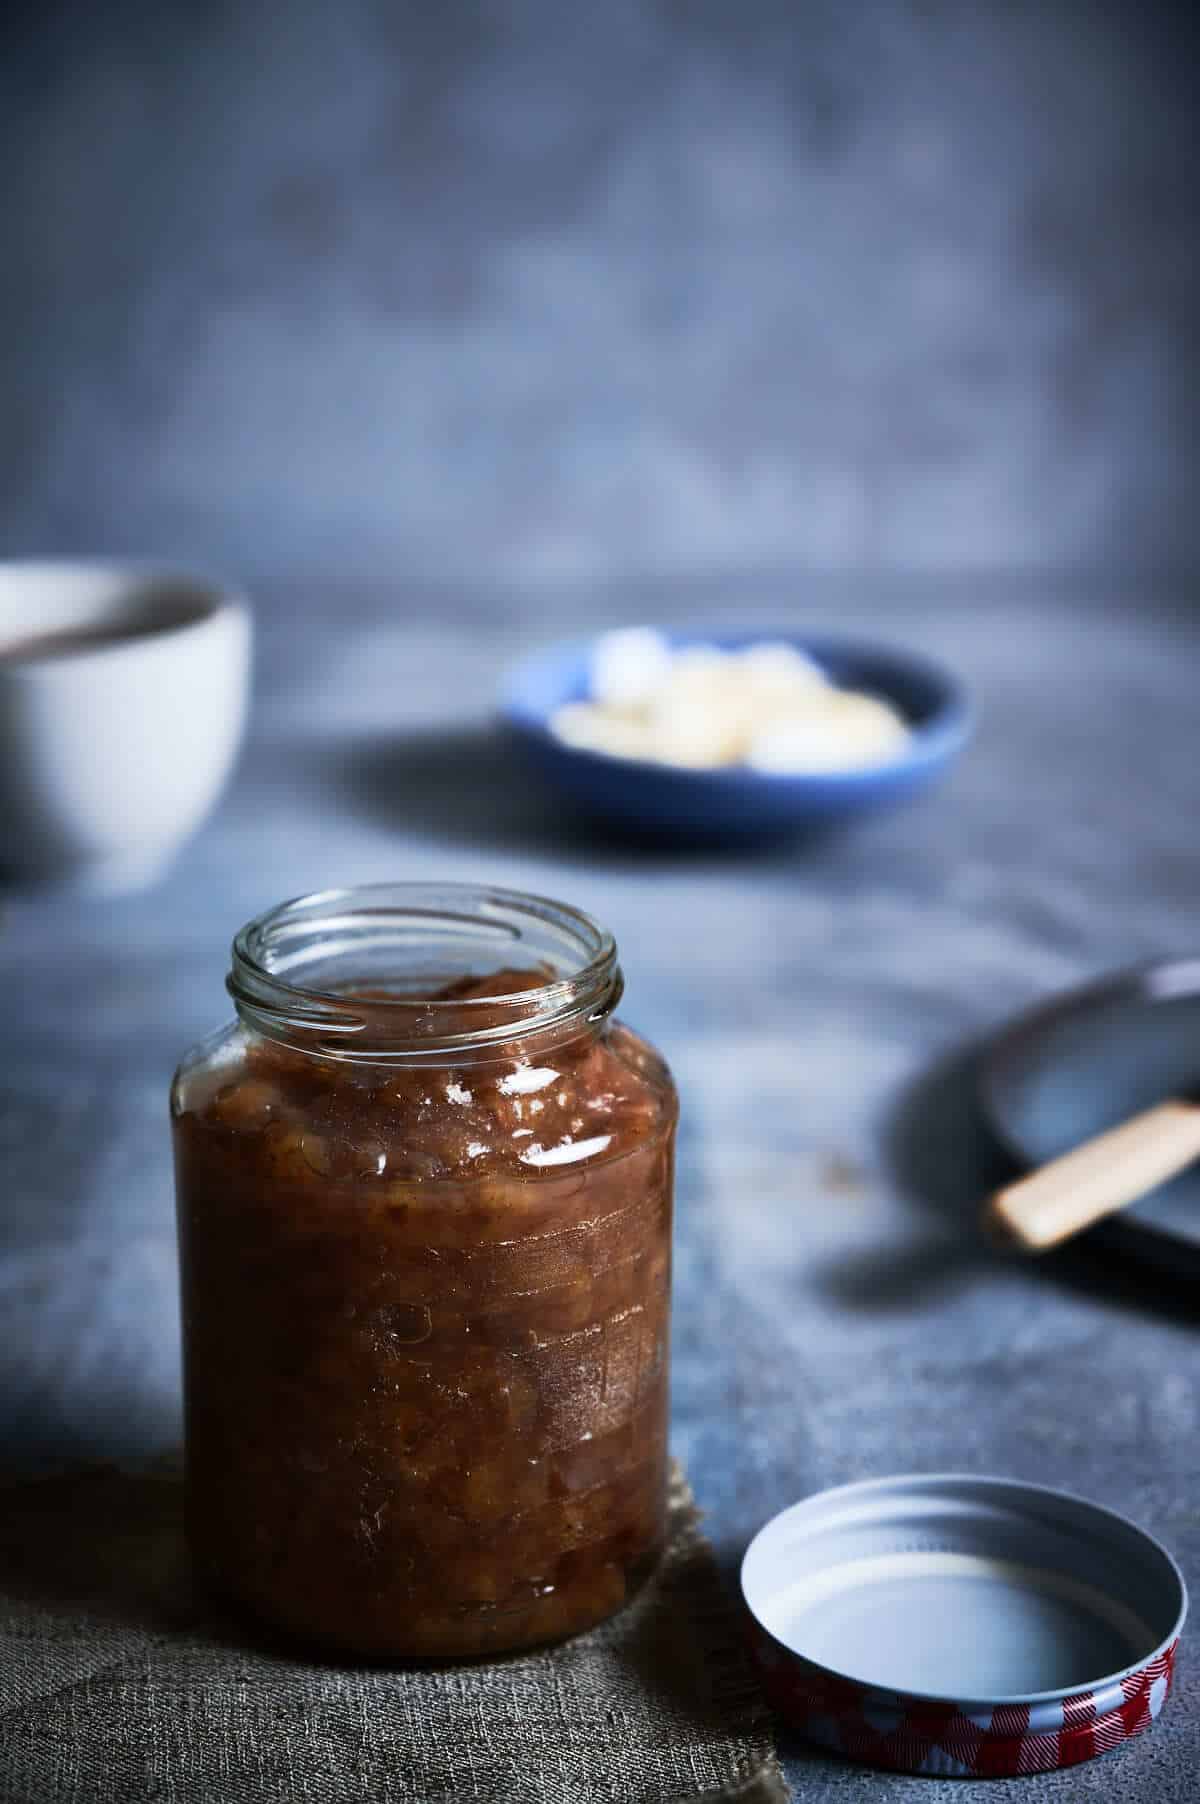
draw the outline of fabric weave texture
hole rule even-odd
[[[619,1617],[563,1645],[490,1663],[391,1667],[317,1664],[253,1637],[192,1591],[183,1543],[179,1471],[166,1465],[155,1473],[95,1470],[0,1485],[0,1800],[5,1804],[383,1804],[786,1804],[789,1793],[776,1762],[768,1712],[683,1473],[673,1472],[668,1549],[658,1573]]]

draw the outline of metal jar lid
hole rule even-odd
[[[751,1542],[741,1568],[742,1591],[753,1620],[753,1645],[768,1694],[778,1711],[811,1739],[871,1765],[926,1774],[1006,1776],[1068,1767],[1105,1751],[1150,1726],[1165,1702],[1188,1603],[1178,1565],[1160,1544],[1124,1517],[1066,1493],[1007,1479],[920,1474],[853,1484],[816,1495],[772,1517]]]

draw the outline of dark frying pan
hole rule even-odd
[[[1000,1034],[985,1057],[981,1073],[982,1104],[995,1133],[1023,1165],[1039,1166],[1167,1098],[1194,1096],[1200,1086],[1200,958],[1145,965],[1077,989],[1032,1010]],[[1177,1276],[1200,1278],[1200,1161],[1086,1232],[1090,1238],[1169,1268]]]

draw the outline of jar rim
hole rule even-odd
[[[381,1062],[429,1062],[436,1058],[470,1059],[502,1054],[514,1041],[543,1043],[594,1030],[615,1008],[624,987],[614,937],[581,909],[536,894],[479,883],[392,882],[325,890],[292,898],[252,918],[234,937],[227,986],[241,1020],[258,1033],[319,1057]],[[407,988],[367,994],[371,977],[398,982],[397,960],[411,961],[422,950],[447,962],[444,970],[477,968],[489,948],[501,968],[519,952],[554,974],[543,984],[484,998],[440,997],[421,987],[419,965],[406,973]]]

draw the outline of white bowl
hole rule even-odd
[[[180,573],[120,562],[0,562],[0,873],[17,881],[65,881],[108,894],[144,886],[210,812],[229,775],[244,728],[249,684],[251,625],[244,599],[216,585]]]

